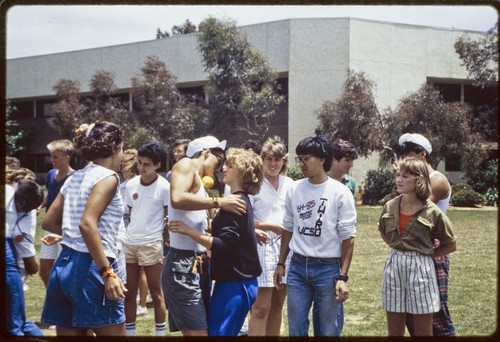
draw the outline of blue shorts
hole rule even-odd
[[[164,263],[162,274],[162,286],[166,305],[168,312],[169,332],[195,330],[207,330],[207,316],[210,297],[210,282],[208,262],[205,252],[196,254],[194,251],[182,250],[170,247]],[[196,255],[202,259],[202,263],[198,263],[193,271],[193,266]]]
[[[41,319],[43,323],[65,328],[87,328],[109,326],[125,322],[124,305],[124,300],[116,301],[109,300],[105,295],[104,282],[94,261],[89,253],[78,252],[64,245],[62,250],[52,269],[47,289],[46,297]],[[110,262],[113,269],[117,272],[117,264]]]

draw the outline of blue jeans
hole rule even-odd
[[[6,296],[8,315],[8,320],[7,325],[9,334],[16,336],[43,336],[42,331],[32,322],[26,319],[25,310],[25,302],[22,278],[17,263],[14,243],[12,239],[6,239],[5,249],[6,273],[6,280],[7,296]]]
[[[309,324],[308,317],[313,301],[316,313],[313,317],[314,332],[315,336],[340,336],[343,324],[343,318],[339,319],[339,311],[341,308],[335,297],[335,284],[340,272],[340,258],[313,258],[307,257],[294,253],[292,257],[289,271],[287,277],[287,304],[289,331],[289,336],[308,336]]]

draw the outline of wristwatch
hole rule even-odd
[[[341,281],[347,282],[349,278],[348,275],[339,275],[338,278],[338,280],[343,280]]]

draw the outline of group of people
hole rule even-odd
[[[7,179],[8,196],[6,229],[7,247],[10,252],[8,280],[12,283],[11,308],[24,304],[20,266],[16,253],[20,217],[28,213],[36,218],[36,208],[48,208],[41,227],[45,230],[41,260],[50,271],[40,273],[47,288],[41,322],[56,326],[57,336],[111,335],[134,336],[136,332],[137,292],[144,293],[142,276],[154,303],[155,336],[164,336],[167,319],[170,332],[180,331],[183,336],[237,336],[243,333],[252,336],[280,336],[283,305],[287,299],[289,336],[307,336],[311,308],[314,336],[341,336],[344,323],[344,303],[349,297],[348,277],[356,234],[355,181],[347,175],[357,156],[355,145],[342,139],[330,143],[319,132],[300,141],[294,150],[304,178],[296,181],[287,177],[288,155],[285,143],[278,137],[270,137],[262,145],[255,143],[226,149],[226,142],[211,136],[178,141],[174,147],[175,163],[165,178],[158,174],[165,151],[157,142],[146,143],[135,150],[123,151],[123,132],[111,122],[97,122],[77,128],[73,144],[89,164],[76,172],[68,165],[74,148],[60,141],[48,147],[55,169],[48,177],[46,201],[39,186],[31,179],[30,195],[20,194],[26,181],[12,178]],[[388,335],[403,335],[406,325],[411,335],[433,335],[433,320],[443,329],[434,330],[434,334],[456,334],[446,304],[449,261],[447,255],[455,250],[456,244],[450,221],[445,214],[451,191],[445,176],[432,169],[427,159],[432,149],[427,139],[417,134],[406,134],[399,139],[401,159],[394,164],[398,195],[384,206],[378,226],[382,238],[391,248],[384,270],[382,302],[387,313]],[[24,318],[24,306],[9,313],[9,332],[14,335],[40,335],[41,331]],[[19,253],[31,275],[39,270],[30,268],[30,258],[35,260],[32,230],[26,237],[30,253]],[[210,189],[214,184],[221,185],[218,192]],[[248,316],[248,333],[243,331]]]

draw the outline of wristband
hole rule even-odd
[[[283,263],[277,263],[277,266],[283,266],[281,267],[285,268],[285,264]]]
[[[109,277],[117,278],[117,274],[111,269],[110,269],[106,271],[105,271],[103,275],[102,276],[103,279],[105,279]]]
[[[105,266],[100,269],[99,272],[101,275],[102,276],[103,276],[105,272],[111,270],[111,268],[109,264]]]
[[[339,275],[338,277],[338,281],[339,280],[346,282],[347,282],[349,278],[348,275]]]
[[[116,278],[117,276],[117,275],[110,266],[111,265],[105,265],[100,271],[100,273],[103,279],[110,277]]]

